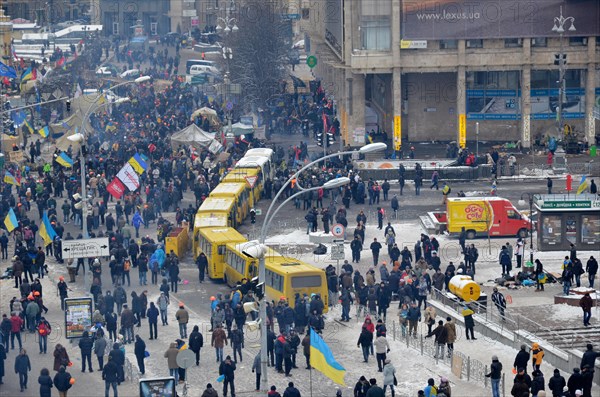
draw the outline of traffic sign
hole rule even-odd
[[[262,210],[260,209],[255,209],[255,215],[258,216],[262,215]]]
[[[231,101],[227,101],[226,105],[226,109],[229,111],[231,111],[233,108],[233,103]]]
[[[308,67],[312,69],[312,68],[316,67],[317,63],[317,59],[316,56],[312,55],[310,56],[308,56],[306,60],[306,65],[307,63]]]
[[[246,181],[250,188],[254,188],[255,185],[258,179],[258,176],[245,176]]]
[[[62,240],[62,255],[63,259],[72,259],[83,258],[102,257],[109,256],[109,241],[107,236],[103,238],[99,238],[75,240]]]
[[[335,224],[332,228],[332,234],[336,237],[343,237],[344,235],[345,229],[343,225],[341,224]]]
[[[343,243],[341,244],[332,245],[331,250],[331,259],[334,260],[344,260],[345,258],[344,245]]]

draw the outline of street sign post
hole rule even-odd
[[[108,236],[104,238],[99,238],[75,240],[62,240],[62,253],[63,259],[72,259],[83,258],[102,257],[109,256],[109,243]]]
[[[339,243],[331,246],[331,256],[332,260],[344,260],[345,256],[344,247],[343,243]]]
[[[341,237],[343,238],[345,230],[344,226],[341,224],[336,224],[331,228],[333,236],[337,237]]]

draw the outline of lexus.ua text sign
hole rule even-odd
[[[64,259],[91,258],[109,256],[109,243],[108,236],[104,238],[99,238],[75,240],[62,240],[62,255]]]

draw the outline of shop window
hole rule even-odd
[[[582,215],[581,230],[581,241],[583,244],[595,246],[600,242],[600,216],[596,215]]]
[[[562,242],[562,219],[560,215],[558,216],[551,215],[543,217],[541,228],[542,236],[542,240],[544,244],[555,245],[560,245]]]

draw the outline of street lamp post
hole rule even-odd
[[[476,122],[476,158],[480,157],[479,156],[479,122]]]
[[[566,70],[566,54],[564,54],[563,35],[565,31],[564,27],[567,22],[571,23],[568,30],[572,32],[577,31],[574,25],[575,17],[564,17],[562,11],[562,5],[560,8],[560,17],[554,17],[554,25],[552,29],[553,32],[559,33],[560,37],[560,51],[557,62],[555,61],[559,68],[559,93],[557,113],[557,121],[558,139],[560,139],[563,130],[562,119],[563,97],[566,90],[565,74]]]
[[[530,261],[533,265],[533,223],[532,218],[533,210],[534,194],[526,192],[524,192],[521,197],[518,203],[521,206],[525,206],[526,203],[523,197],[526,196],[528,201],[530,210],[529,213],[529,223],[530,228],[529,232],[530,244]]]
[[[230,62],[233,57],[233,53],[231,47],[223,47],[223,57],[226,61],[227,70],[226,72],[224,81],[225,85],[225,95],[226,109],[228,113],[228,123],[229,133],[232,133],[232,128],[233,106],[229,101],[229,96],[231,89],[230,66]],[[224,17],[218,17],[216,30],[219,32],[223,31],[227,37],[231,31],[235,33],[239,31],[237,24],[237,19],[229,16],[230,8],[232,7],[226,7],[227,15]]]
[[[287,186],[303,172],[320,162],[336,156],[340,156],[352,154],[352,150],[328,155],[318,159],[304,166],[288,179],[276,194],[271,203],[264,218],[258,243],[254,251],[250,256],[259,258],[259,284],[264,284],[266,280],[265,257],[266,250],[265,247],[266,234],[272,220],[279,210],[286,204],[299,195],[305,192],[314,190],[319,188],[312,188],[299,191],[287,199],[280,205],[275,210],[273,209],[278,200],[279,196],[286,190]],[[268,386],[267,363],[268,363],[267,350],[267,327],[266,304],[264,301],[259,307],[259,314],[261,334],[261,389],[266,390]],[[388,146],[384,143],[379,142],[366,145],[359,149],[359,153],[370,153],[385,150]],[[349,178],[337,178],[321,186],[326,189],[330,189],[339,187],[349,183]]]
[[[102,95],[98,95],[92,102],[88,108],[81,122],[81,132],[66,138],[73,142],[78,142],[80,145],[80,167],[81,189],[81,203],[83,236],[84,240],[89,238],[87,223],[88,202],[86,181],[85,158],[83,151],[83,147],[86,139],[86,131],[85,126],[91,114],[99,108],[103,104],[98,102]],[[111,87],[107,90],[117,89],[118,87],[134,83],[139,84],[147,81],[151,79],[150,76],[142,76],[130,81],[124,82]],[[86,293],[89,293],[89,284],[91,276],[91,272],[86,272],[84,279],[84,289]]]

